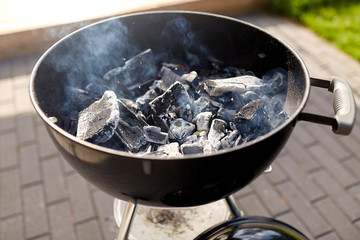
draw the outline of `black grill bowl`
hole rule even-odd
[[[30,82],[30,94],[32,102],[37,112],[44,121],[49,133],[60,152],[69,164],[87,180],[103,191],[118,199],[134,201],[144,205],[177,207],[194,206],[211,202],[225,197],[244,187],[261,174],[272,162],[283,147],[289,137],[308,98],[310,86],[310,80],[306,67],[298,54],[282,41],[254,26],[238,20],[217,15],[191,12],[152,12],[128,15],[103,21],[84,28],[62,39],[48,50],[40,59],[33,70]],[[122,65],[125,60],[150,47],[156,55],[156,60],[159,66],[164,59],[177,59],[185,62],[190,61],[199,68],[208,64],[207,57],[211,56],[223,60],[226,64],[245,68],[260,76],[272,68],[281,67],[289,71],[287,96],[285,109],[290,118],[280,126],[264,136],[237,147],[221,151],[211,155],[190,155],[183,158],[163,158],[143,157],[99,146],[77,139],[50,121],[48,117],[54,116],[59,119],[67,111],[65,85],[83,86],[88,73],[102,75],[112,68]]]

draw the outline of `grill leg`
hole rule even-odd
[[[132,222],[134,218],[137,206],[136,203],[128,202],[126,205],[124,213],[122,219],[119,229],[117,237],[115,240],[128,240],[128,238]]]
[[[233,195],[230,195],[225,198],[229,208],[234,217],[237,218],[243,217],[244,215],[243,210],[242,212],[236,203],[235,199]]]

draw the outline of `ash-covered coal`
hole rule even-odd
[[[179,157],[189,154],[210,154],[217,151],[240,145],[257,138],[271,131],[283,123],[289,117],[284,111],[288,79],[286,70],[279,68],[271,69],[262,76],[256,76],[253,72],[234,66],[225,66],[224,62],[209,56],[209,67],[204,69],[192,69],[184,63],[172,62],[165,59],[161,66],[157,68],[159,72],[153,71],[156,65],[152,50],[148,49],[125,61],[124,65],[108,70],[103,77],[93,75],[93,81],[89,82],[83,89],[66,86],[65,90],[77,108],[60,120],[56,119],[56,123],[70,133],[84,140],[104,146],[124,151],[148,156]],[[146,68],[150,69],[147,73]]]

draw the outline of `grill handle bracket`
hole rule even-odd
[[[332,126],[333,132],[337,134],[345,135],[349,135],[355,123],[356,113],[355,101],[352,90],[350,86],[346,80],[340,77],[332,76],[331,80],[326,80],[314,78],[311,78],[311,85],[315,87],[327,88],[331,92],[333,93],[333,99],[334,117],[330,117],[309,113],[301,113],[299,116],[299,120],[302,120],[317,123],[328,125]]]

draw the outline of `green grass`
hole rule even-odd
[[[341,1],[329,0],[268,0],[271,7],[276,11],[288,15],[301,22],[306,26],[324,38],[328,40],[356,59],[360,61],[360,2],[357,0],[345,0]]]

